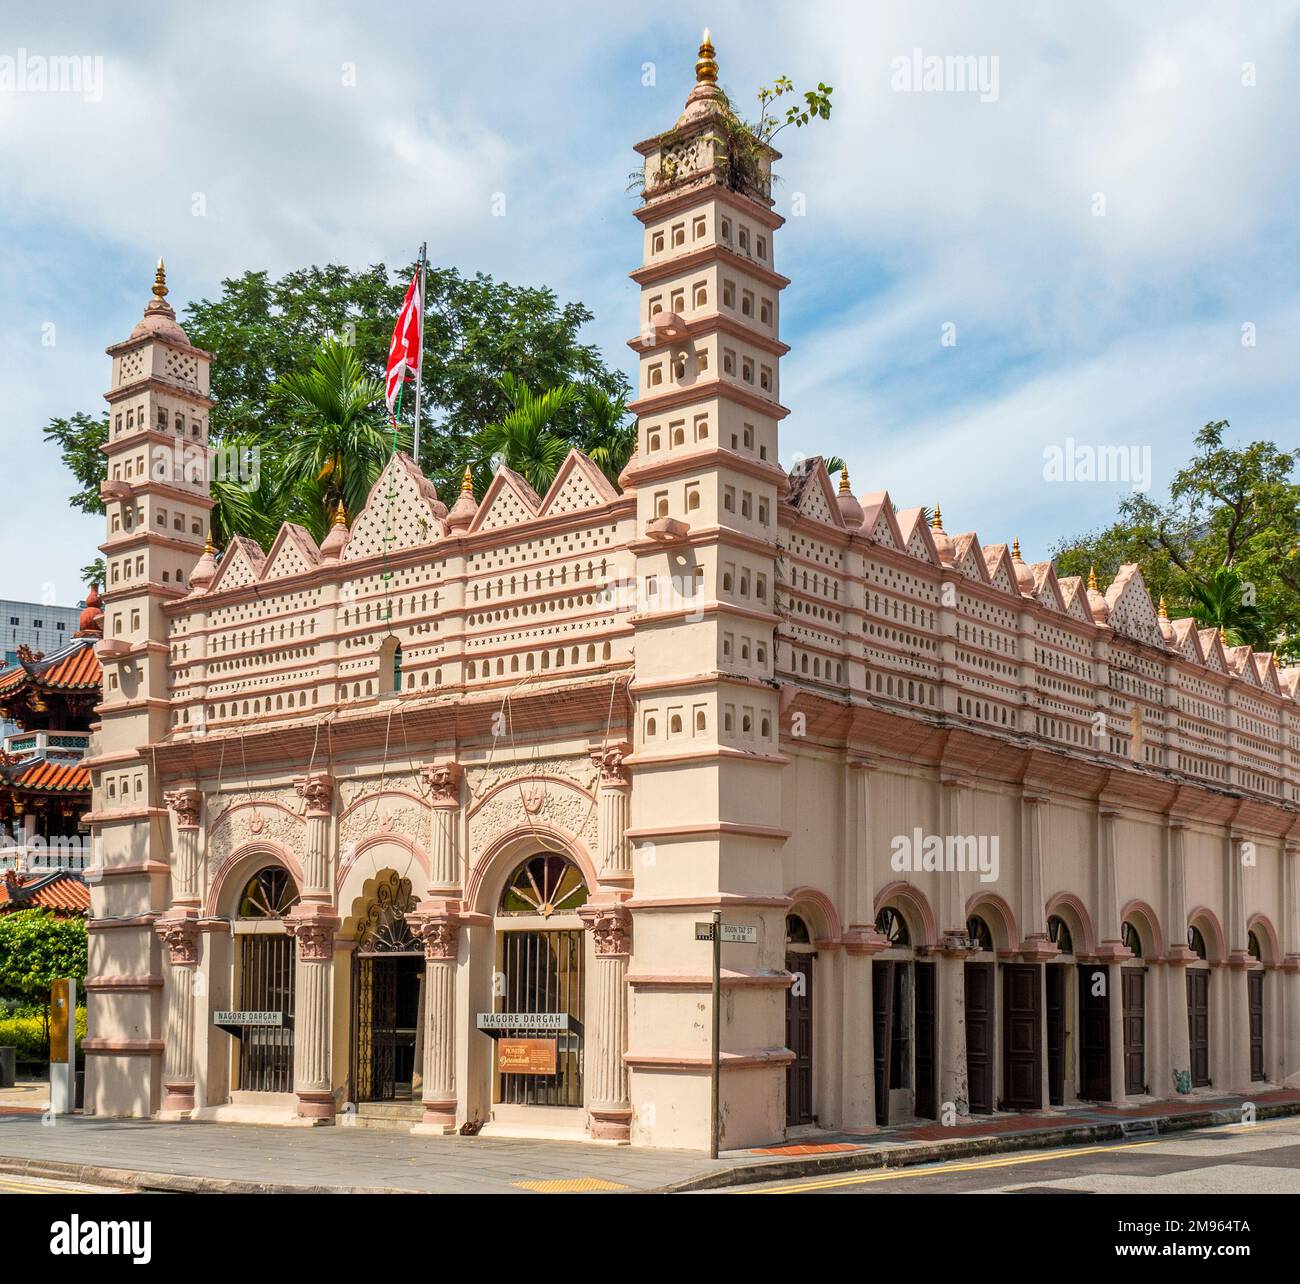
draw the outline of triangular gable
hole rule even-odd
[[[1051,561],[1046,561],[1030,565],[1034,575],[1035,595],[1040,603],[1047,608],[1065,614],[1067,609]]]
[[[1180,618],[1172,621],[1173,635],[1176,647],[1187,660],[1203,666],[1206,662],[1195,620],[1190,618]]]
[[[497,529],[533,520],[538,516],[541,508],[541,500],[526,479],[510,468],[503,466],[496,473],[483,498],[469,532]]]
[[[1110,611],[1108,622],[1114,632],[1154,646],[1164,646],[1156,609],[1146,588],[1139,567],[1135,564],[1123,564],[1105,594]]]
[[[1280,694],[1280,689],[1277,679],[1277,671],[1274,666],[1274,653],[1256,653],[1253,658],[1260,684],[1263,689],[1275,694]]]
[[[253,583],[258,579],[265,561],[265,554],[256,542],[244,536],[235,535],[231,537],[209,590],[209,594],[243,587]]]
[[[924,513],[922,507],[914,507],[897,513],[898,526],[901,533],[905,550],[910,556],[937,566],[941,562],[928,524],[924,519]]]
[[[541,503],[539,515],[571,512],[600,506],[618,499],[618,493],[601,471],[586,455],[576,449],[571,449]]]
[[[319,549],[309,532],[299,524],[285,522],[268,552],[261,579],[279,578],[303,573],[319,565]]]
[[[391,457],[373,486],[361,511],[352,524],[350,537],[341,556],[342,561],[351,562],[426,545],[447,533],[447,526],[434,506],[437,501],[436,490],[407,455],[398,451]]]
[[[1253,652],[1251,647],[1247,645],[1230,647],[1225,650],[1229,666],[1229,671],[1240,677],[1250,685],[1258,687],[1260,683],[1259,675],[1253,662]]]
[[[982,550],[985,561],[990,583],[1007,594],[1018,597],[1021,595],[1012,565],[1009,548],[1005,543],[986,546]]]
[[[1198,629],[1198,636],[1201,646],[1206,666],[1213,671],[1226,674],[1228,670],[1227,662],[1217,629],[1213,628]]]
[[[1285,667],[1277,671],[1278,680],[1281,693],[1295,700],[1300,690],[1300,667]]]
[[[801,515],[843,529],[845,523],[836,501],[836,494],[825,466],[824,459],[819,456],[805,464],[805,482],[800,489],[797,498],[797,508]]]
[[[883,491],[864,495],[861,501],[864,512],[863,530],[867,531],[874,542],[888,548],[901,549],[904,543],[891,500],[887,492]]]
[[[967,532],[956,536],[953,541],[953,565],[968,578],[984,584],[990,583],[987,565],[984,561],[977,533]]]
[[[1079,576],[1070,576],[1057,580],[1067,615],[1090,624],[1095,623],[1088,604],[1083,579]]]

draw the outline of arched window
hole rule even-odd
[[[1262,950],[1260,940],[1256,932],[1252,930],[1248,935],[1248,951],[1251,958],[1257,961],[1262,961]]]
[[[240,898],[237,915],[241,919],[280,919],[299,901],[298,888],[287,870],[280,866],[273,865],[264,867],[251,877],[246,884]]]
[[[991,932],[985,920],[977,915],[968,919],[966,924],[968,937],[974,947],[981,951],[992,951],[994,946]]]
[[[894,908],[886,906],[880,911],[875,921],[875,927],[886,939],[891,947],[905,948],[910,945],[910,935],[905,920]]]
[[[588,891],[578,867],[564,857],[552,852],[529,858],[520,865],[508,881],[502,895],[498,912],[503,915],[540,915],[545,918],[557,913],[572,913],[587,902]]]
[[[811,937],[806,923],[800,916],[792,914],[787,916],[786,924],[787,936],[787,941],[792,944],[811,944]]]
[[[1127,920],[1122,924],[1121,935],[1121,941],[1134,957],[1143,958],[1142,942],[1140,934],[1132,922]]]
[[[1207,947],[1202,933],[1196,926],[1189,926],[1187,937],[1188,945],[1198,959],[1207,960]]]
[[[1068,925],[1061,917],[1053,915],[1048,918],[1047,927],[1049,939],[1058,949],[1062,954],[1074,954],[1072,936]]]

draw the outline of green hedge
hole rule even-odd
[[[43,1021],[39,1015],[0,1019],[0,1046],[14,1046],[17,1050],[17,1059],[21,1061],[45,1060]],[[79,1049],[86,1032],[86,1009],[78,1008],[76,1014],[77,1045]]]

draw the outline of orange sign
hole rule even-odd
[[[66,1063],[68,1059],[69,1025],[72,1015],[69,1011],[69,982],[64,978],[51,983],[51,995],[49,1029],[50,1061],[57,1063]]]
[[[556,1074],[557,1065],[557,1041],[553,1039],[499,1039],[497,1043],[498,1069],[499,1073],[550,1075]]]

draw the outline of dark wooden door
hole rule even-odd
[[[787,993],[786,1012],[787,1046],[795,1055],[787,1067],[787,1126],[813,1123],[813,1063],[812,992],[814,955],[807,953],[789,953],[786,957],[786,967],[796,978]]]
[[[969,1109],[971,1113],[991,1113],[993,1109],[993,1044],[994,1020],[993,965],[986,963],[966,963],[964,975],[966,1045]]]
[[[937,1118],[935,1043],[936,1013],[936,984],[934,963],[913,963],[915,982],[915,1030],[914,1035],[915,1057],[914,1065],[916,1078],[914,1111],[918,1117]]]
[[[1006,1109],[1029,1110],[1042,1108],[1042,979],[1039,964],[1006,964],[1003,970],[1003,1022],[1004,1044],[1003,1104]]]
[[[872,969],[873,1034],[876,1118],[878,1126],[886,1126],[889,1122],[889,1072],[891,1061],[891,1043],[893,1024],[894,975],[895,963],[890,961],[873,960]]]
[[[1264,975],[1262,971],[1255,970],[1247,972],[1250,1046],[1250,1077],[1252,1081],[1261,1081],[1266,1078],[1264,1062],[1264,1045],[1263,1041],[1264,1019],[1263,991]]]
[[[1145,1064],[1145,969],[1133,968],[1122,968],[1125,1092],[1128,1096],[1146,1092]]]
[[[1109,1033],[1109,1000],[1107,968],[1086,966],[1079,969],[1080,983],[1080,1096],[1082,1100],[1103,1101],[1110,1099]]]
[[[1208,1011],[1209,971],[1201,968],[1189,968],[1187,972],[1187,994],[1192,1087],[1210,1086],[1209,1061],[1209,1015]]]
[[[1048,1069],[1049,1099],[1051,1105],[1062,1105],[1064,1101],[1066,975],[1066,966],[1047,966],[1046,982],[1047,1065]]]

